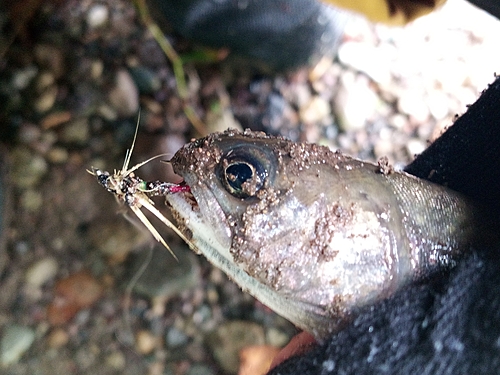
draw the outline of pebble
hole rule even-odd
[[[59,47],[49,44],[37,44],[34,49],[35,60],[41,68],[50,71],[56,79],[61,77],[65,74],[66,70],[65,63],[65,58],[62,51]]]
[[[56,146],[52,148],[47,152],[46,157],[49,162],[56,164],[63,164],[68,160],[69,156],[68,150],[65,148]]]
[[[40,123],[40,126],[45,130],[55,127],[56,127],[67,122],[71,119],[72,115],[73,114],[69,111],[58,111],[49,114],[42,119]]]
[[[45,113],[51,109],[54,105],[56,101],[58,92],[58,87],[55,85],[51,85],[44,90],[34,101],[33,104],[34,108],[37,112],[41,114]]]
[[[236,120],[232,111],[226,108],[221,108],[220,110],[212,111],[207,112],[205,120],[206,129],[207,133],[220,132],[229,129],[234,129],[242,131],[242,127],[238,121]]]
[[[327,122],[330,117],[332,111],[329,103],[324,99],[320,96],[313,96],[306,105],[301,108],[299,113],[301,121],[307,124],[316,123],[321,123],[325,125],[325,119]]]
[[[287,344],[290,340],[290,336],[278,329],[273,327],[272,327],[267,330],[266,335],[266,342],[272,346],[278,347],[282,347]]]
[[[122,352],[118,351],[114,351],[106,357],[106,364],[115,370],[120,371],[122,371],[126,366],[126,360],[125,356]]]
[[[61,325],[67,323],[81,310],[89,307],[99,300],[103,292],[103,288],[99,282],[91,275],[86,271],[80,271],[58,281],[55,286],[55,295],[53,300],[48,307],[47,314],[48,321],[53,325]]]
[[[390,61],[396,58],[397,54],[396,48],[392,45],[386,43],[378,46],[364,42],[351,41],[342,44],[339,48],[338,53],[338,57],[341,62],[360,72],[367,74],[372,79],[376,82],[382,85],[390,85],[392,78]]]
[[[56,259],[52,257],[46,257],[36,262],[29,267],[25,274],[25,282],[31,286],[38,288],[42,286],[46,283],[51,280],[56,276],[58,269],[58,264]]]
[[[197,286],[199,282],[199,268],[196,257],[185,245],[176,246],[172,244],[170,245],[177,258],[177,260],[164,248],[160,245],[156,245],[153,250],[151,261],[148,262],[146,268],[133,287],[133,291],[152,299],[160,299],[164,300]],[[132,261],[130,271],[131,275],[135,275],[145,263],[148,257],[148,250],[140,251],[136,258]]]
[[[215,372],[209,367],[205,365],[201,364],[193,364],[189,369],[186,374],[187,375],[215,375]]]
[[[151,94],[160,89],[161,87],[161,81],[157,75],[149,69],[145,67],[141,66],[136,66],[134,67],[130,67],[129,70],[130,74],[136,85],[138,89],[141,94]]]
[[[208,338],[208,344],[216,361],[223,369],[229,373],[237,373],[239,368],[239,353],[244,348],[253,345],[263,345],[265,341],[265,336],[264,329],[259,325],[255,323],[246,321],[229,321],[219,326]]]
[[[87,25],[91,29],[98,28],[103,26],[107,23],[109,16],[109,11],[108,7],[104,4],[95,4],[88,10],[86,20]]]
[[[63,128],[60,136],[60,140],[67,143],[74,143],[80,145],[84,145],[87,143],[90,133],[88,119],[87,117],[81,117],[83,118],[76,119],[65,124]]]
[[[368,120],[374,116],[379,100],[375,92],[370,88],[368,79],[353,72],[345,72],[340,81],[340,86],[333,103],[334,107],[334,111],[337,117],[340,129],[347,132],[358,130],[364,128]]]
[[[34,330],[28,327],[16,324],[12,324],[4,327],[3,334],[0,343],[0,361],[3,366],[7,366],[14,363],[17,363],[22,355],[30,348],[35,338],[35,334]]]
[[[98,249],[101,253],[107,257],[109,262],[113,264],[123,262],[131,251],[147,243],[151,240],[151,236],[147,230],[138,230],[129,222],[121,217],[117,217],[115,213],[111,212],[112,217],[109,217],[109,221],[95,220],[90,223],[89,232],[90,239],[94,247]],[[117,204],[110,199],[110,204]],[[115,210],[115,206],[113,206],[112,211]]]
[[[275,356],[279,353],[280,348],[268,345],[254,345],[243,348],[240,352],[240,365],[238,375],[266,375]]]
[[[441,120],[448,116],[450,107],[450,102],[449,98],[447,94],[441,91],[436,90],[432,90],[431,92],[427,94],[425,100],[428,107],[431,115],[437,120]]]
[[[415,121],[420,124],[426,122],[430,116],[430,112],[428,107],[424,101],[424,97],[423,92],[417,89],[408,89],[403,91],[399,97],[398,102],[398,111],[408,115]]]
[[[414,138],[412,138],[407,142],[406,147],[409,155],[413,157],[414,156],[421,154],[427,147],[426,143],[420,139]]]
[[[166,345],[170,348],[177,348],[186,345],[188,341],[188,336],[182,331],[175,327],[170,327],[167,331],[165,338]]]
[[[67,331],[65,329],[61,328],[56,328],[51,332],[50,332],[47,338],[48,345],[52,348],[57,349],[66,345],[69,341],[69,335]]]
[[[20,206],[24,209],[29,212],[38,212],[41,207],[42,207],[43,203],[43,196],[41,192],[33,189],[28,189],[22,192],[20,199]]]
[[[23,69],[16,71],[12,78],[11,84],[13,88],[18,90],[22,90],[29,86],[29,85],[38,73],[39,69],[33,65],[29,65]]]
[[[135,345],[136,349],[140,354],[147,355],[151,353],[156,349],[159,344],[159,340],[158,337],[154,336],[150,331],[146,330],[139,330],[136,335],[136,341]]]
[[[48,165],[43,157],[34,153],[27,147],[20,146],[11,151],[11,159],[13,162],[13,166],[11,176],[12,181],[14,185],[20,188],[27,188],[32,187],[37,184],[40,180],[48,171]]]
[[[139,106],[139,92],[129,72],[125,69],[121,69],[116,73],[115,86],[109,91],[108,96],[109,103],[116,110],[118,117],[130,117],[138,114]]]

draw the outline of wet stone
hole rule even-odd
[[[246,321],[231,321],[218,327],[208,338],[208,345],[212,351],[215,359],[222,368],[229,373],[237,373],[239,368],[239,353],[243,348],[254,345],[263,345],[265,341],[265,336],[264,329],[259,325],[255,323]]]
[[[101,27],[105,25],[108,20],[109,16],[109,11],[107,6],[103,4],[94,4],[88,11],[86,19],[87,25],[92,29]]]
[[[175,246],[171,245],[173,251],[179,260],[177,260],[164,248],[158,245],[152,250],[151,260],[148,262],[148,248],[138,252],[138,256],[132,261],[130,269],[131,275],[135,275],[147,261],[146,268],[134,286],[132,291],[152,299],[166,299],[176,295],[197,285],[199,281],[199,267],[195,256],[184,246]]]
[[[90,223],[89,234],[91,241],[96,248],[108,258],[109,262],[114,263],[119,263],[123,262],[132,250],[141,246],[150,240],[151,238],[148,232],[136,229],[133,225],[121,217],[117,216],[115,211],[110,213],[115,217],[109,217],[110,221],[97,220]]]
[[[138,89],[141,94],[151,94],[160,89],[161,87],[161,80],[152,71],[147,68],[138,66],[129,68],[130,74],[136,85]]]
[[[43,197],[41,192],[32,189],[28,189],[23,192],[20,198],[20,203],[21,207],[30,212],[38,212],[43,204]]]
[[[191,366],[187,372],[186,375],[215,375],[215,373],[212,369],[205,365],[200,364],[196,364],[192,366]]]
[[[25,282],[29,285],[38,288],[40,287],[50,280],[54,278],[57,273],[58,268],[58,264],[55,258],[51,257],[46,257],[36,262],[27,269],[25,276]]]
[[[177,328],[176,327],[172,327],[170,328],[169,328],[166,334],[165,339],[166,343],[169,348],[175,348],[183,346],[188,343],[188,336],[183,332]]]
[[[61,139],[63,142],[80,144],[83,145],[87,143],[89,136],[89,126],[87,118],[82,118],[70,122],[63,126],[63,130],[61,135]]]
[[[13,167],[11,177],[15,186],[22,188],[27,188],[36,185],[48,170],[48,165],[44,158],[39,155],[35,154],[27,147],[18,147],[12,151],[11,159],[13,162]]]
[[[118,71],[116,75],[115,87],[109,92],[108,97],[110,103],[117,113],[119,117],[129,117],[137,114],[139,109],[139,93],[136,85],[129,72],[123,69]]]
[[[29,349],[35,338],[35,332],[30,328],[22,325],[12,324],[4,328],[3,334],[0,343],[0,361],[3,366],[6,366],[17,362],[24,353]]]

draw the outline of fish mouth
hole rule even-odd
[[[230,252],[232,237],[229,227],[225,223],[225,215],[218,204],[215,196],[206,185],[195,184],[189,184],[184,181],[178,186],[188,187],[174,194],[170,194],[166,196],[166,201],[170,208],[178,225],[178,229],[196,246],[196,251],[207,256],[205,248],[210,247],[210,251],[217,251],[229,261],[233,261]]]

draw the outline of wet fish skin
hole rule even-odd
[[[179,224],[179,228],[213,264],[219,267],[244,289],[293,323],[320,338],[337,329],[351,317],[357,309],[390,294],[410,281],[433,272],[442,267],[450,267],[475,240],[475,214],[473,206],[457,193],[403,173],[387,171],[382,166],[357,160],[315,144],[297,143],[248,131],[241,133],[231,130],[194,141],[177,152],[171,161],[175,172],[183,177],[196,201],[195,206],[189,194],[176,194],[165,197]]]

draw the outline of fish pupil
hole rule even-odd
[[[252,168],[246,163],[238,163],[230,165],[226,169],[226,176],[228,185],[237,192],[241,192],[243,189],[243,184],[252,178],[254,172]]]

